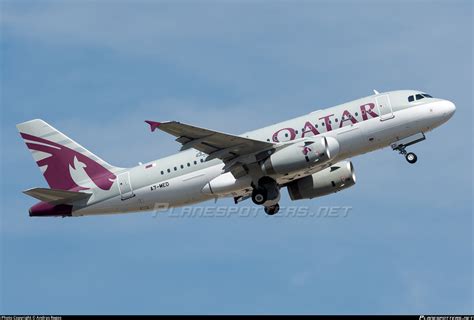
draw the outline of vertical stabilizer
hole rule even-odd
[[[42,120],[36,119],[16,125],[18,130],[32,154],[34,159],[42,172],[49,186],[54,189],[79,191],[97,188],[104,190],[109,190],[112,186],[116,178],[116,173],[123,169],[112,166]]]

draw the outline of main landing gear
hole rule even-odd
[[[265,176],[258,180],[258,185],[254,187],[252,194],[252,200],[255,204],[264,206],[265,213],[269,215],[273,215],[279,212],[279,206],[278,202],[280,198],[280,194],[279,187],[275,180],[269,177]]]
[[[263,205],[267,200],[267,192],[265,189],[261,188],[255,188],[252,193],[252,200],[255,204],[259,205]]]
[[[267,215],[273,215],[277,213],[278,213],[278,212],[280,208],[279,204],[277,202],[277,204],[272,206],[266,207],[265,206],[264,210]]]

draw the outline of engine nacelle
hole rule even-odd
[[[350,161],[343,161],[335,164],[330,167],[309,176],[294,181],[287,185],[288,192],[292,200],[309,199],[326,195],[348,188],[354,185],[356,181],[353,165]]]
[[[296,142],[277,151],[264,161],[262,165],[262,169],[266,175],[279,174],[283,174],[306,169],[313,167],[317,165],[321,165],[336,157],[339,151],[339,144],[336,139],[329,137],[315,137]]]

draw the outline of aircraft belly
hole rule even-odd
[[[363,132],[364,140],[364,146],[360,151],[360,153],[364,153],[388,146],[394,141],[399,139],[419,132],[422,130],[419,122],[416,118],[407,119],[408,114],[405,112],[396,112],[394,118],[382,121],[378,118],[372,119],[365,124]]]
[[[158,208],[182,206],[208,200],[213,198],[213,196],[206,195],[201,192],[202,187],[210,180],[218,175],[222,172],[221,166],[215,166],[180,176],[167,180],[162,180],[150,185],[145,186],[134,190],[135,195],[134,197],[123,200],[119,196],[73,211],[73,215],[83,215],[113,213],[121,213],[137,211],[152,211]]]
[[[208,180],[210,176],[213,176],[215,170],[209,168],[185,175],[176,177],[169,180],[164,180],[154,184],[145,187],[137,195],[140,199],[142,203],[142,207],[149,207],[141,210],[153,210],[156,206],[163,207],[172,207],[185,205],[207,200],[210,198],[200,192],[202,188]]]
[[[365,141],[363,132],[360,122],[352,125],[339,129],[335,131],[336,135],[334,136],[339,143],[340,149],[337,159],[344,159],[358,153],[361,148],[363,148]]]

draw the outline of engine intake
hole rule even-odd
[[[334,193],[352,186],[356,183],[356,178],[353,165],[350,161],[343,161],[335,164],[330,167],[313,174],[289,183],[287,187],[291,200],[310,199]]]

